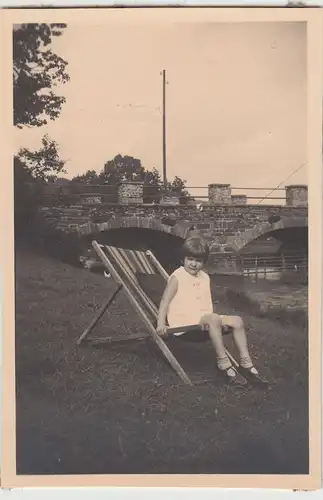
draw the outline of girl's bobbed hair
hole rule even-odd
[[[192,257],[199,258],[203,259],[203,262],[206,263],[208,259],[209,255],[209,247],[207,243],[204,239],[199,236],[191,236],[186,239],[183,244],[181,248],[181,258],[184,260],[185,257]]]

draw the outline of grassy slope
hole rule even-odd
[[[112,284],[101,277],[31,253],[17,251],[16,275],[17,465],[19,474],[154,473],[307,473],[307,332],[293,325],[284,326],[269,319],[248,317],[244,311],[251,350],[256,363],[272,381],[272,388],[265,392],[250,388],[240,394],[225,387],[214,369],[213,354],[208,344],[176,346],[174,352],[192,376],[209,377],[213,382],[189,388],[183,385],[164,362],[151,342],[102,348],[76,347],[76,340],[102,303]],[[142,331],[141,325],[124,296],[120,296],[97,329],[97,334]]]

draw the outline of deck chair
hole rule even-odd
[[[147,339],[147,334],[141,334],[122,336],[94,338],[88,336],[120,292],[124,290],[130,302],[147,328],[148,332],[159,348],[171,366],[184,383],[193,385],[191,380],[180,364],[167,346],[167,339],[162,339],[156,331],[158,309],[157,305],[141,286],[139,276],[158,275],[162,278],[165,287],[169,275],[151,251],[128,250],[100,244],[96,241],[92,241],[92,246],[116,285],[114,290],[77,341],[78,345],[87,342],[93,345],[120,342],[127,342],[137,340]],[[193,331],[203,331],[207,327],[200,325],[187,325],[181,327],[168,329],[168,339],[172,338],[176,333]],[[226,351],[229,358],[235,366],[240,366],[230,353]]]

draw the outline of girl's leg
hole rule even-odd
[[[204,315],[201,321],[202,324],[207,325],[210,338],[218,359],[221,360],[227,359],[228,361],[227,363],[225,360],[223,368],[230,366],[230,362],[227,357],[226,354],[222,336],[222,325],[221,316],[215,314]]]
[[[234,341],[239,352],[240,358],[240,365],[245,368],[251,368],[253,365],[248,348],[247,338],[242,318],[238,316],[221,316],[222,324],[231,327],[233,330],[233,335]]]
[[[240,355],[240,371],[242,375],[250,380],[255,383],[262,386],[268,386],[268,382],[260,375],[258,371],[254,366],[249,353],[246,334],[244,326],[243,321],[240,317],[236,316],[221,316],[222,324],[229,326],[233,328],[233,334],[234,340]]]
[[[233,334],[234,340],[240,355],[240,371],[242,375],[254,383],[263,387],[268,387],[268,382],[259,374],[257,369],[253,365],[248,349],[247,338],[244,326],[243,321],[240,317],[236,316],[221,316],[222,324],[229,326],[233,328]]]
[[[235,369],[233,369],[232,364],[228,357],[226,353],[225,348],[223,341],[222,330],[222,321],[220,316],[216,314],[205,315],[201,320],[201,324],[207,325],[210,338],[213,346],[216,353],[216,359],[218,368],[228,376],[231,380],[240,385],[244,385],[245,380],[239,376]]]

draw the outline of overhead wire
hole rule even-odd
[[[264,197],[256,204],[259,204],[266,199],[276,190],[284,183],[296,174],[302,168],[306,165],[306,162],[304,162],[291,173],[288,177],[283,180],[273,189]]]

